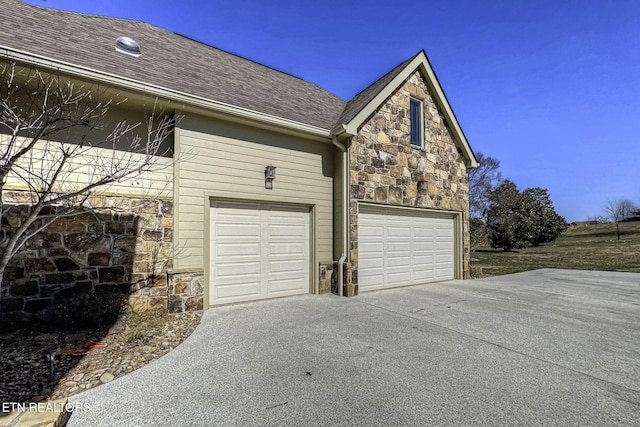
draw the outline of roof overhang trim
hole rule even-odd
[[[466,138],[435,74],[424,51],[421,51],[410,63],[361,110],[348,123],[340,124],[332,129],[331,134],[341,139],[350,136],[355,136],[358,132],[359,128],[389,96],[399,88],[406,79],[416,70],[420,70],[433,94],[434,101],[436,102],[443,113],[451,129],[454,139],[458,144],[465,158],[467,168],[474,168],[478,166],[477,160]]]
[[[173,102],[175,108],[181,108],[181,104],[235,117],[242,120],[255,123],[257,126],[266,125],[271,128],[281,128],[286,129],[288,133],[299,133],[331,143],[331,131],[327,129],[240,107],[175,90],[139,81],[57,60],[0,45],[0,57],[30,65],[58,71],[77,77],[92,80],[122,88],[144,93]]]

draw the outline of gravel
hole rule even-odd
[[[0,329],[0,402],[35,402],[67,397],[111,381],[135,370],[171,351],[186,339],[200,322],[201,312],[190,312],[181,314],[161,315],[155,312],[144,315],[133,314],[123,316],[112,327],[101,330],[66,330],[46,325],[36,325],[10,330]],[[53,371],[51,376],[51,364],[47,359],[48,355],[61,350],[81,348],[89,341],[108,344],[105,348],[91,350],[86,355],[78,356],[57,354],[54,358]]]

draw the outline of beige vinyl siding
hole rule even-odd
[[[90,131],[87,135],[83,135],[77,130],[62,132],[50,140],[39,141],[31,151],[17,163],[23,168],[22,174],[26,176],[52,176],[60,161],[62,148],[74,150],[74,155],[68,159],[58,177],[54,191],[69,193],[77,191],[87,185],[109,175],[114,166],[127,164],[133,167],[144,161],[145,155],[131,153],[131,142],[136,137],[140,138],[141,149],[147,141],[147,128],[146,123],[149,113],[112,107],[104,120],[93,124],[99,127]],[[154,160],[152,171],[93,189],[91,194],[125,195],[143,197],[171,197],[173,192],[173,134],[164,141]],[[115,145],[108,139],[111,132],[120,122],[125,122],[133,129],[121,137]],[[27,185],[14,174],[9,174],[5,188],[24,190],[28,189]],[[31,139],[19,138],[14,153],[30,143]],[[0,133],[0,144],[7,144],[11,136]],[[83,148],[73,144],[85,137]],[[32,178],[31,183],[37,186],[36,181]]]
[[[111,195],[124,195],[142,197],[171,197],[173,188],[173,159],[157,156],[154,162],[153,170],[142,175],[136,175],[119,182],[115,182],[92,189],[91,194],[96,195],[102,194]],[[78,151],[71,160],[67,162],[62,172],[59,176],[54,190],[63,193],[72,193],[105,176],[109,176],[110,167],[109,163],[113,157],[113,150],[102,148],[95,148],[89,147]],[[52,177],[59,160],[44,153],[60,151],[61,143],[45,141],[37,144],[32,151],[33,157],[29,158],[23,158],[18,164],[32,171],[34,175],[44,174]],[[5,189],[27,190],[28,186],[14,174],[8,174]],[[143,160],[145,156],[124,152],[116,152],[116,156],[120,156],[122,163],[127,162],[134,165]],[[33,185],[38,184],[32,179]]]
[[[187,116],[181,122],[176,136],[182,159],[176,167],[176,244],[183,254],[174,263],[176,268],[204,268],[206,247],[208,242],[206,213],[210,206],[210,199],[252,200],[313,206],[312,240],[315,244],[315,261],[332,259],[333,245],[333,185],[334,165],[332,145],[210,118]],[[276,177],[272,190],[265,189],[264,169],[269,164],[276,166]]]

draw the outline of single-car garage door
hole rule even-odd
[[[209,304],[213,305],[309,293],[310,267],[310,219],[309,208],[303,207],[278,205],[265,203],[244,203],[217,201],[211,205],[210,281]]]
[[[400,209],[365,206],[361,205],[358,220],[358,283],[360,291],[454,279],[454,214],[443,214]]]

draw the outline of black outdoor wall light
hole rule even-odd
[[[273,189],[273,181],[275,180],[276,176],[276,166],[271,165],[267,165],[265,169],[265,188],[268,189]]]

